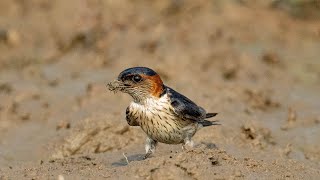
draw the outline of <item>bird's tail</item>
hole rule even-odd
[[[215,125],[222,125],[218,122],[220,121],[215,120],[217,121],[213,121],[203,120],[205,121],[201,121],[200,123],[203,127]]]
[[[203,126],[203,127],[215,125],[222,125],[218,123],[220,121],[215,120],[217,121],[212,121],[204,120],[199,123]],[[206,118],[211,118],[217,115],[219,113],[207,113],[206,116]]]

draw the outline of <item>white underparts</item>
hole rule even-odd
[[[198,125],[189,121],[180,119],[180,117],[175,114],[174,109],[171,105],[170,98],[166,94],[159,98],[150,97],[146,99],[141,103],[132,102],[129,107],[132,116],[138,122],[140,126],[143,130],[148,136],[150,138],[156,141],[169,144],[176,144],[183,143],[185,138],[191,138],[194,134],[197,129]],[[150,149],[151,147],[145,147]]]

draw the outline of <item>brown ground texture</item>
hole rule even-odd
[[[55,0],[0,0],[0,179],[148,179],[320,179],[320,24],[319,1],[271,1],[235,0],[231,1],[213,0],[158,0],[154,1],[142,0]],[[105,85],[125,69],[134,66],[147,66],[157,71],[167,85],[181,92],[210,112],[218,112],[217,120],[223,125],[204,128],[194,136],[196,148],[183,151],[180,145],[159,145],[157,151],[151,158],[143,160],[145,135],[139,127],[128,127],[125,118],[125,110],[131,100],[127,94],[114,94],[108,91]]]

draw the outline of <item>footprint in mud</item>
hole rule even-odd
[[[130,162],[135,161],[140,161],[144,160],[144,158],[145,154],[135,154],[133,155],[126,157],[128,156],[126,156],[118,161],[113,163],[112,162],[112,166],[117,167],[124,166],[128,165],[128,161],[130,164]]]

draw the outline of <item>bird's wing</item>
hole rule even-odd
[[[166,92],[171,102],[172,107],[174,108],[174,112],[183,119],[186,119],[194,121],[203,121],[206,117],[207,114],[205,110],[201,107],[197,105],[189,99],[183,95],[168,87],[166,87]]]
[[[130,112],[129,107],[127,107],[126,112],[126,117],[127,123],[131,126],[139,126],[139,123],[135,120],[137,120],[137,118],[133,116],[132,115]]]

